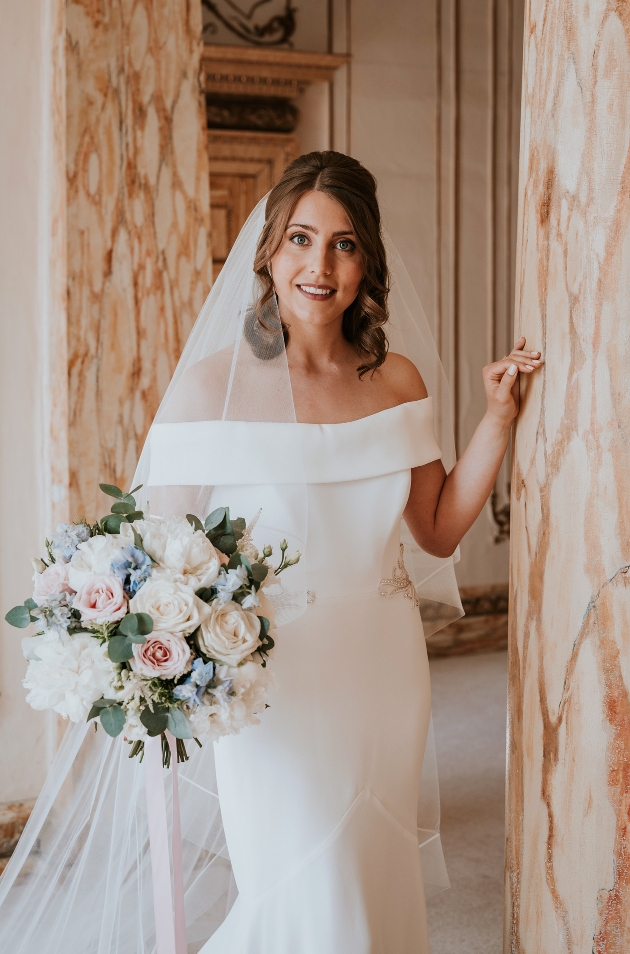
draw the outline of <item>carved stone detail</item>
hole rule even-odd
[[[205,44],[202,61],[205,74],[205,89],[207,93],[259,96],[295,97],[312,83],[331,81],[336,70],[349,61],[350,57],[346,55],[217,45]]]
[[[208,127],[212,129],[226,129],[289,133],[293,132],[299,118],[299,111],[291,101],[281,98],[245,97],[208,95],[206,99],[206,107]]]

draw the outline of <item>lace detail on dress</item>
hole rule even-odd
[[[404,544],[400,543],[400,555],[397,565],[393,570],[393,574],[391,579],[384,579],[379,582],[379,593],[381,596],[390,597],[401,594],[410,599],[414,608],[419,608],[420,602],[415,587],[409,576],[404,563]]]

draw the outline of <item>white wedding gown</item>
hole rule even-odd
[[[260,725],[215,743],[217,781],[228,848],[239,893],[228,917],[202,949],[203,954],[427,954],[429,949],[417,825],[419,785],[430,714],[430,680],[420,613],[402,593],[389,598],[378,594],[380,581],[391,576],[399,558],[400,520],[409,495],[411,469],[441,457],[434,435],[431,399],[405,404],[354,422],[339,424],[257,424],[254,439],[240,444],[238,467],[245,465],[254,473],[282,457],[282,446],[286,440],[301,442],[309,504],[309,533],[306,556],[310,604],[301,618],[279,629],[273,661],[275,686]],[[253,489],[241,488],[241,513],[258,504]]]

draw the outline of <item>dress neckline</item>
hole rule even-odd
[[[351,425],[369,421],[382,415],[388,414],[399,409],[421,404],[431,399],[429,395],[426,398],[413,401],[404,402],[360,418],[348,421],[336,422],[292,422],[294,425],[302,427],[338,427]]]

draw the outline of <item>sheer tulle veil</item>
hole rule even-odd
[[[261,515],[244,511],[254,495],[239,464],[238,446],[221,447],[221,422],[231,421],[246,441],[256,440],[256,422],[296,422],[284,341],[275,304],[265,308],[262,327],[255,314],[259,283],[253,271],[255,250],[265,218],[264,198],[248,218],[199,316],[153,424],[137,468],[133,486],[143,483],[141,506],[158,515],[194,513],[203,518],[214,506],[229,506],[233,515],[247,518],[255,545],[287,539],[290,548],[308,552],[307,490],[298,446],[283,453],[281,485],[255,488]],[[129,745],[120,737],[113,739],[88,724],[70,725],[20,842],[0,882],[0,950],[16,954],[152,954],[156,947],[143,765],[129,757]],[[190,760],[179,767],[188,954],[197,952],[226,916],[236,896],[217,794],[212,743],[191,747]],[[405,355],[416,364],[434,401],[436,433],[447,471],[455,461],[450,391],[422,307],[400,257],[388,240],[388,260],[392,276],[389,336],[391,350]],[[442,561],[423,552],[402,526],[406,565],[419,594],[426,636],[462,614],[451,558]],[[418,825],[426,889],[429,895],[449,885],[439,840],[439,802],[433,737],[430,731],[423,769]],[[279,625],[294,619],[306,610],[308,565],[305,559],[273,594]],[[199,440],[198,470],[183,477],[172,449],[174,432],[184,441]],[[164,782],[170,799],[171,772],[164,770]]]

